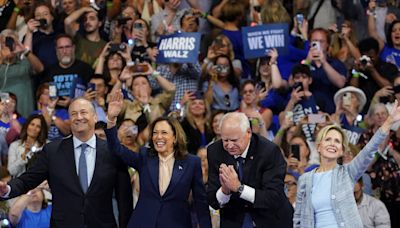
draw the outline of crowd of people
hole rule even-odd
[[[0,0],[0,198],[0,217],[2,224],[20,227],[296,227],[400,227],[400,158],[400,1],[392,0],[200,0]],[[260,58],[246,60],[242,28],[280,23],[289,25],[287,54],[271,48]],[[166,36],[177,33],[201,33],[198,59],[193,63],[158,63],[158,42]]]

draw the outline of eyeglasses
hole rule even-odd
[[[226,107],[229,108],[230,108],[231,105],[230,98],[229,94],[226,94],[224,97],[224,102]]]
[[[60,46],[56,48],[59,50],[66,49],[69,49],[73,47],[73,45],[68,45],[64,46]]]

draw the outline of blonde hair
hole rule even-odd
[[[329,51],[330,56],[331,56],[338,59],[342,56],[339,56],[343,53],[341,51],[342,47],[346,45],[346,44],[340,37],[340,33],[336,32],[338,33],[333,33],[331,37],[330,49]],[[351,28],[350,37],[349,37],[351,42],[356,46],[357,46],[357,42],[358,44],[356,37],[355,29],[351,22],[346,20],[345,23],[347,26]]]
[[[188,110],[190,110],[190,106],[193,102],[195,100],[189,100],[186,104],[186,118],[190,124],[193,128],[197,129],[197,127],[194,120],[192,113]],[[210,115],[211,111],[210,106],[206,100],[204,99],[194,99],[197,100],[202,100],[204,103],[205,108],[205,112],[203,116],[203,118],[205,119],[205,123],[209,128],[210,119]]]
[[[262,5],[261,15],[261,19],[263,23],[263,24],[274,23],[291,23],[291,18],[289,14],[285,8],[280,0],[265,0],[263,7]]]
[[[315,143],[317,146],[317,147],[326,136],[329,131],[334,130],[335,130],[341,134],[342,138],[342,142],[343,152],[348,151],[349,151],[349,144],[348,139],[346,134],[340,126],[335,124],[331,124],[333,125],[328,125],[323,128],[318,132]]]
[[[226,43],[228,47],[228,51],[229,50],[227,54],[226,52],[227,57],[228,55],[230,59],[232,62],[235,58],[235,54],[234,52],[232,43],[228,37],[222,34],[218,35],[215,39],[215,40],[219,39],[224,42],[226,42]]]

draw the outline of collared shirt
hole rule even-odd
[[[87,168],[88,186],[90,186],[91,180],[92,180],[95,167],[96,155],[96,138],[94,133],[93,135],[88,141],[84,142],[80,141],[79,139],[74,136],[73,137],[74,153],[76,169],[77,175],[79,175],[79,159],[81,152],[81,147],[80,147],[82,143],[86,143],[88,146],[85,152],[85,153]]]
[[[391,226],[390,220],[390,216],[385,206],[381,201],[363,193],[362,199],[361,203],[357,205],[358,209],[364,228],[373,228],[377,227],[382,228],[390,228]]]
[[[255,190],[254,188],[247,185],[245,185],[242,183],[244,186],[244,188],[242,193],[239,197],[249,202],[254,203],[255,197]],[[232,194],[229,194],[227,195],[223,193],[221,188],[220,187],[216,194],[216,197],[220,205],[222,206],[229,202],[231,195]],[[250,144],[250,140],[244,152],[240,155],[235,155],[234,158],[242,157],[245,161],[245,159],[247,155]]]
[[[175,160],[174,155],[174,153],[172,153],[165,158],[159,155],[159,187],[160,195],[163,196],[169,185],[172,175],[173,168]]]

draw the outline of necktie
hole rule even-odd
[[[241,181],[243,181],[243,172],[244,174],[243,168],[244,158],[242,157],[238,157],[236,158],[237,166],[238,174],[240,182]]]
[[[79,162],[78,173],[81,186],[84,193],[86,193],[86,192],[88,188],[88,181],[87,166],[85,154],[86,149],[88,146],[87,144],[83,143],[81,145],[81,153],[79,158]]]
[[[244,158],[242,157],[238,157],[236,158],[238,174],[239,179],[243,185],[244,171],[243,169],[244,165]],[[242,228],[253,228],[253,222],[251,217],[249,213],[245,213],[244,219],[242,224]]]

